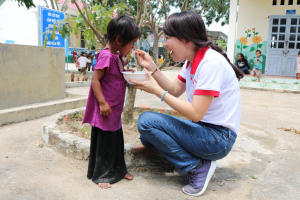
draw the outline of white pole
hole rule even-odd
[[[235,43],[236,37],[236,33],[237,15],[237,0],[230,0],[230,8],[229,25],[228,43],[227,46],[227,53],[228,57],[233,64],[234,58]]]

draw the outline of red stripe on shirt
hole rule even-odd
[[[178,77],[178,79],[183,82],[186,83],[186,79],[182,78],[179,74]]]
[[[208,95],[216,97],[219,97],[220,92],[216,91],[206,90],[195,90],[194,95]]]

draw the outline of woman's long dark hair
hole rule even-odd
[[[197,48],[206,47],[210,47],[214,50],[223,55],[232,67],[239,81],[245,75],[234,65],[230,61],[227,56],[219,46],[212,43],[212,41],[208,40],[205,25],[203,20],[200,15],[192,11],[184,11],[180,13],[175,13],[169,16],[165,22],[163,28],[164,33],[169,36],[178,38],[180,40],[184,40],[193,42]]]

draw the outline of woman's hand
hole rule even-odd
[[[149,71],[153,72],[157,67],[153,61],[149,54],[141,50],[138,50],[137,48],[135,55],[138,62],[141,66],[145,68]]]
[[[144,91],[155,95],[159,97],[160,97],[161,93],[165,92],[164,91],[158,84],[155,80],[145,68],[145,72],[148,78],[148,80],[146,81],[137,81],[130,79],[128,80],[133,83],[134,83],[134,86],[132,86],[136,89],[139,89]]]
[[[111,114],[112,110],[111,112],[111,108],[107,102],[106,101],[102,103],[99,103],[100,110],[100,114],[103,116],[107,116]]]

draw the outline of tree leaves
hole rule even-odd
[[[36,7],[34,3],[33,4],[33,0],[16,0],[18,3],[19,8],[20,6],[24,6],[25,3],[25,7],[28,9],[30,9],[32,7]]]
[[[50,36],[50,40],[55,40],[56,32],[56,23],[55,25],[54,23],[52,32]]]

